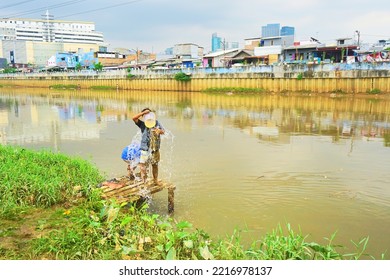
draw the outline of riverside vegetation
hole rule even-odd
[[[307,237],[300,232],[295,232],[290,224],[280,225],[271,232],[247,246],[243,245],[241,231],[237,229],[232,234],[217,238],[213,238],[203,230],[195,228],[188,221],[176,221],[170,217],[165,217],[148,212],[148,204],[118,204],[114,201],[101,200],[101,190],[97,187],[105,178],[95,166],[86,160],[44,150],[35,151],[17,147],[0,145],[0,249],[0,259],[27,259],[84,260],[133,259],[156,260],[169,259],[192,260],[200,259],[231,260],[251,260],[255,259],[276,260],[292,259],[296,260],[319,259],[323,260],[336,259],[351,259],[370,258],[364,252],[368,242],[368,237],[353,243],[355,253],[341,253],[337,251],[341,246],[333,245],[335,234],[325,240],[324,244],[307,241]]]

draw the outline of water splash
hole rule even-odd
[[[165,128],[165,133],[161,136],[162,144],[164,151],[164,156],[161,161],[162,161],[161,167],[162,175],[169,181],[170,181],[172,177],[173,163],[173,153],[175,144],[174,139],[175,141],[175,137],[173,133],[169,130]]]
[[[149,189],[144,187],[140,188],[140,189],[139,193],[146,203],[150,205],[150,204],[152,201],[152,195]]]

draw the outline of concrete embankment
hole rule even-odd
[[[336,71],[331,74],[327,73],[317,73],[313,74],[305,72],[301,75],[291,75],[287,73],[283,75],[276,75],[272,73],[230,73],[192,74],[189,82],[175,81],[174,74],[152,75],[135,75],[131,78],[127,78],[126,75],[111,77],[101,74],[90,75],[46,74],[38,76],[0,76],[0,86],[47,88],[55,87],[59,85],[70,86],[75,86],[81,89],[86,89],[104,87],[116,89],[133,90],[172,91],[180,91],[193,92],[202,91],[211,88],[248,88],[263,89],[268,92],[299,92],[322,93],[351,93],[355,94],[364,93],[390,93],[390,73],[374,73],[362,74],[344,71]]]

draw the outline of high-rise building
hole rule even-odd
[[[268,24],[265,26],[263,26],[261,27],[262,31],[262,37],[269,37],[280,36],[280,24],[278,23],[276,24]]]
[[[213,33],[212,36],[212,52],[214,52],[218,50],[222,49],[222,41],[221,37],[219,37],[218,38],[217,33]]]
[[[229,49],[234,49],[239,48],[239,43],[237,42],[230,42],[229,45]]]
[[[288,26],[284,26],[281,28],[280,35],[281,36],[283,36],[294,35],[295,31],[295,28],[293,27]]]
[[[39,42],[77,43],[84,44],[103,44],[104,42],[103,34],[95,30],[95,24],[92,22],[74,21],[54,20],[53,16],[48,13],[48,10],[45,15],[43,15],[42,19],[7,18],[0,18],[0,40],[19,40]]]
[[[165,55],[173,55],[173,47],[169,47],[171,48],[167,48],[165,51]]]
[[[95,30],[95,24],[92,22],[55,20],[48,12],[39,19],[15,18],[0,18],[0,56],[5,58],[15,65],[32,64],[39,67],[45,66],[49,58],[59,52],[93,52],[106,50],[107,45],[104,41],[103,34]]]

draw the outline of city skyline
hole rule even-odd
[[[112,1],[108,3],[101,0],[55,0],[51,1],[43,0],[28,0],[15,2],[11,0],[4,0],[0,6],[0,17],[39,18],[48,10],[57,20],[84,21],[91,21],[95,23],[97,31],[103,32],[105,40],[110,51],[119,48],[139,49],[149,52],[159,53],[176,44],[191,43],[204,47],[205,52],[211,51],[211,37],[213,33],[230,42],[238,42],[240,47],[244,47],[244,38],[261,37],[261,27],[270,24],[277,23],[281,26],[291,26],[295,28],[295,41],[308,40],[312,37],[319,39],[322,43],[332,43],[338,38],[347,37],[356,39],[358,30],[361,43],[374,43],[381,39],[390,39],[390,9],[384,0],[378,0],[375,5],[367,5],[362,1],[341,1],[300,0],[292,2],[279,0],[269,1],[248,0],[243,2],[226,0],[219,0],[209,1],[203,0],[182,2],[177,0],[160,1],[154,0]]]

